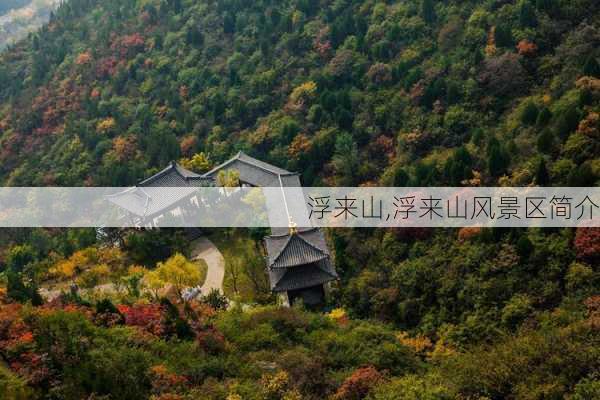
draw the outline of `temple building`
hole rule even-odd
[[[203,175],[192,172],[173,162],[163,170],[142,181],[138,185],[113,196],[108,196],[110,201],[125,210],[127,217],[139,221],[138,226],[156,227],[160,218],[185,218],[187,208],[202,207],[202,200],[195,197],[197,187],[215,186],[216,178],[220,171],[229,171],[234,170],[238,172],[240,185],[259,187],[301,188],[299,174],[279,168],[239,152],[232,158]],[[310,307],[323,302],[327,285],[338,278],[322,231],[313,227],[296,227],[293,222],[295,216],[288,214],[306,206],[303,195],[299,195],[292,199],[281,190],[290,223],[290,227],[273,227],[269,236],[265,237],[266,265],[272,291],[278,294],[284,304],[290,305],[299,300]],[[165,193],[164,187],[174,188],[172,192]]]

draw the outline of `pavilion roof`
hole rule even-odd
[[[286,268],[316,262],[330,257],[322,232],[316,229],[309,229],[290,234],[289,230],[283,235],[271,235],[266,237],[265,240],[268,256],[268,268]]]
[[[254,186],[261,187],[268,187],[289,186],[300,187],[300,181],[297,173],[291,172],[254,158],[240,151],[234,157],[214,168],[202,176],[214,178],[222,170],[236,170],[241,174],[239,178],[241,182]]]
[[[129,188],[123,191],[113,195],[107,196],[107,199],[132,214],[141,217],[148,217],[161,214],[195,193],[197,187],[213,186],[214,183],[212,179],[193,172],[184,168],[172,161],[168,166],[154,175],[140,182],[137,186]],[[162,189],[168,187],[174,190],[168,190]]]
[[[272,290],[277,292],[308,288],[314,286],[323,284],[337,279],[338,277],[332,264],[330,259],[326,258],[318,262],[289,268],[277,268],[269,269],[269,277]]]

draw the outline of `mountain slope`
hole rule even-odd
[[[538,164],[545,163],[553,184],[594,184],[598,178],[598,140],[594,111],[598,106],[596,81],[575,83],[584,74],[598,75],[598,2],[584,0],[577,2],[548,1],[438,3],[434,1],[383,3],[297,1],[244,3],[235,1],[111,1],[73,0],[60,7],[52,21],[31,39],[2,55],[0,128],[2,132],[1,175],[8,184],[126,184],[173,159],[203,150],[218,162],[240,147],[285,168],[303,170],[305,184],[324,182],[348,184],[371,181],[400,184],[457,184],[469,178],[488,185],[505,175],[503,182],[517,184],[533,182]],[[577,131],[580,121],[586,119],[593,133]]]
[[[289,170],[301,170],[304,185],[598,185],[600,173],[600,5],[596,0],[382,1],[335,0],[71,0],[60,6],[47,26],[0,54],[0,178],[6,185],[129,185],[178,158],[199,172],[241,150]],[[584,399],[600,397],[600,269],[600,231],[596,229],[397,229],[334,229],[327,231],[341,281],[330,290],[330,315],[271,306],[248,312],[206,310],[206,304],[179,312],[170,305],[147,304],[130,292],[118,307],[100,301],[94,308],[73,294],[64,301],[78,304],[51,304],[34,319],[36,307],[0,304],[1,329],[11,368],[53,399],[107,396],[114,398],[278,398],[393,399],[397,398],[466,399]],[[122,252],[100,244],[93,230],[14,230],[0,231],[0,268],[7,268],[7,298],[33,299],[36,280],[63,270],[68,279],[84,264],[93,272],[108,274],[113,268],[130,271],[133,284],[140,282],[140,263],[150,266],[176,250],[179,239],[170,231],[133,232]],[[118,267],[101,257],[82,264],[82,254],[96,254],[99,249],[118,258]],[[223,243],[248,232],[226,232]]]

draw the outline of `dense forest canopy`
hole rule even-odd
[[[599,40],[597,1],[441,2],[271,1],[109,1],[75,0],[62,4],[46,27],[1,56],[0,83],[2,147],[0,175],[10,185],[40,184],[74,185],[85,182],[103,185],[128,185],[169,161],[203,151],[214,161],[222,161],[239,149],[291,170],[302,170],[305,185],[328,183],[349,185],[371,182],[400,185],[455,184],[474,178],[476,183],[525,185],[534,182],[541,163],[548,172],[549,184],[592,185],[598,181],[597,90]]]
[[[340,0],[67,0],[56,9],[48,24],[0,54],[0,178],[5,185],[131,185],[175,160],[200,173],[240,150],[281,167],[302,172],[303,185],[468,186],[598,186],[600,173],[600,3],[595,0],[378,1]],[[259,242],[266,232],[229,230],[208,233],[227,258],[226,290],[240,301],[225,311],[227,300],[215,294],[190,305],[144,297],[139,285],[144,274],[165,281],[157,272],[190,265],[180,256],[189,250],[182,232],[132,232],[106,240],[90,230],[0,230],[0,267],[7,290],[0,293],[0,383],[17,395],[46,398],[259,399],[556,399],[583,400],[600,398],[600,233],[598,229],[333,229],[327,232],[339,275],[324,312],[277,308],[265,282]],[[36,289],[60,282],[88,288],[117,283],[122,288],[119,297],[107,300],[69,292],[45,306]]]

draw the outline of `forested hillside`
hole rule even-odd
[[[599,43],[598,3],[594,1],[503,1],[442,3],[431,0],[394,2],[260,1],[113,1],[73,0],[60,7],[51,22],[37,34],[1,56],[0,84],[2,144],[1,173],[6,184],[75,185],[85,182],[106,185],[128,184],[170,160],[204,151],[215,161],[223,160],[239,148],[282,167],[303,171],[305,186],[322,182],[351,185],[365,183],[457,184],[472,177],[479,183],[531,184],[542,161],[551,184],[595,184],[598,178],[597,87]]]
[[[600,4],[597,0],[377,1],[339,0],[68,0],[56,10],[47,26],[0,54],[0,178],[6,186],[130,185],[176,160],[199,173],[241,150],[280,167],[301,172],[304,185],[457,186],[597,186],[600,181]],[[95,398],[124,399],[406,399],[600,399],[600,231],[596,229],[337,229],[327,231],[339,275],[324,313],[278,309],[256,275],[244,277],[250,294],[234,292],[246,301],[261,304],[247,313],[237,306],[227,310],[218,296],[188,306],[145,298],[140,291],[142,276],[174,263],[172,255],[186,250],[174,232],[138,232],[127,236],[121,249],[111,249],[88,230],[14,230],[0,233],[0,259],[7,290],[0,299],[0,353],[8,368],[0,364],[0,388],[9,381],[13,391],[54,399]],[[261,233],[225,230],[210,233],[237,258],[227,265],[229,284],[256,264]],[[120,297],[105,301],[71,293],[41,307],[15,303],[42,303],[35,289],[59,281],[92,287],[112,281],[123,287]]]

